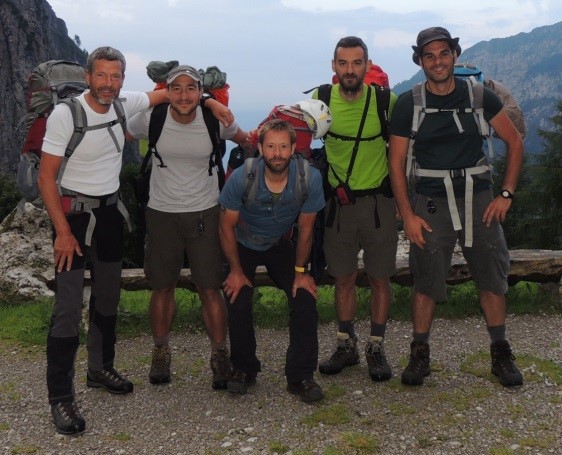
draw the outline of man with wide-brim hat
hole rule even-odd
[[[420,31],[414,48],[413,61],[423,69],[426,80],[401,95],[394,106],[390,127],[389,157],[390,175],[396,203],[403,219],[404,231],[410,242],[409,266],[414,279],[412,298],[413,337],[409,363],[402,374],[402,383],[420,386],[431,372],[430,363],[429,336],[436,302],[447,300],[446,280],[455,244],[458,240],[476,285],[491,343],[492,372],[503,386],[517,386],[523,384],[523,377],[515,365],[510,346],[506,338],[506,305],[505,294],[508,290],[509,254],[501,225],[511,206],[522,163],[523,147],[521,138],[495,93],[478,83],[454,77],[454,65],[461,50],[458,41],[443,27],[433,27]],[[500,193],[494,196],[491,175],[483,144],[483,131],[489,124],[506,144],[506,164]],[[414,169],[410,174],[415,185],[411,201],[405,169]]]

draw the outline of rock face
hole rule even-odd
[[[53,59],[61,59],[74,60],[84,65],[87,53],[80,49],[69,36],[65,22],[57,17],[48,2],[44,0],[1,0],[0,8],[0,120],[0,173],[11,173],[15,171],[22,142],[22,131],[17,130],[18,123],[26,112],[25,98],[27,91],[29,73],[39,63]]]
[[[0,225],[0,300],[10,304],[37,299],[53,295],[53,291],[49,289],[47,283],[52,283],[54,279],[53,251],[51,236],[51,223],[45,210],[36,208],[31,204],[27,203],[19,205]]]

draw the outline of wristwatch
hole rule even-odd
[[[508,199],[512,199],[514,198],[514,194],[509,191],[510,190],[502,189],[500,192],[500,194],[503,198]]]
[[[210,93],[206,92],[204,92],[201,97],[200,100],[200,105],[201,107],[205,107],[205,102],[209,99],[216,99]]]

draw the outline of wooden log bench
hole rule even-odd
[[[510,250],[511,267],[509,275],[509,284],[513,285],[521,281],[527,281],[547,284],[553,288],[557,288],[562,296],[562,251],[548,250]],[[447,283],[453,285],[463,283],[471,280],[470,272],[462,254],[455,254],[449,272]],[[124,269],[122,275],[122,289],[132,291],[149,289],[148,282],[145,277],[142,269]],[[391,278],[392,282],[402,286],[412,286],[413,282],[409,270],[407,256],[400,256],[397,260],[397,273]],[[190,269],[182,269],[178,287],[195,291],[195,286],[191,279]],[[256,286],[274,286],[264,267],[258,267],[256,275]],[[357,279],[357,286],[362,287],[369,287],[367,275],[362,272],[362,264],[360,260],[360,272]],[[328,285],[333,284],[333,279],[325,273],[320,284]],[[89,274],[86,274],[86,285],[90,284]]]

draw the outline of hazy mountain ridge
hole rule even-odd
[[[556,100],[562,97],[562,50],[559,39],[562,35],[562,21],[553,25],[536,28],[528,33],[520,33],[512,37],[495,39],[480,42],[462,52],[458,62],[471,62],[479,66],[483,71],[485,76],[502,82],[512,93],[522,109],[527,127],[527,137],[525,141],[525,148],[528,153],[539,153],[543,148],[537,129],[550,129],[551,125],[549,119],[556,113]],[[415,83],[423,80],[423,72],[420,71],[409,80],[400,83],[392,88],[397,94],[407,91]]]

